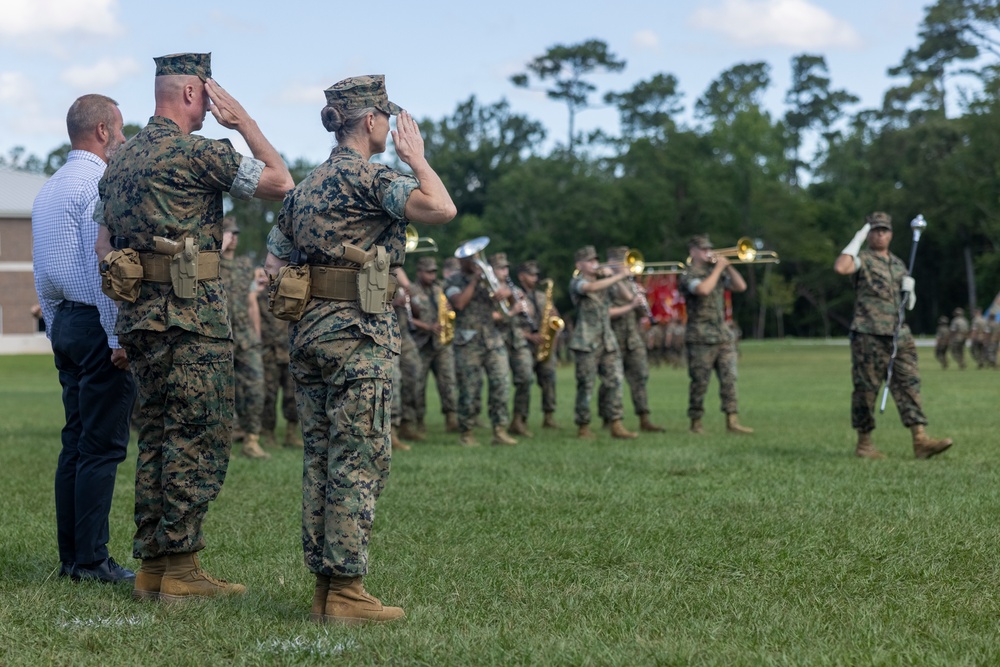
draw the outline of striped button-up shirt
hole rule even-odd
[[[71,150],[68,155],[66,163],[46,182],[35,199],[32,210],[34,281],[46,327],[46,334],[51,338],[51,327],[60,303],[70,301],[96,306],[99,310],[101,323],[111,348],[121,347],[114,332],[118,306],[100,291],[99,261],[94,250],[99,225],[93,220],[94,208],[98,200],[98,183],[106,167],[105,162],[95,154],[81,150]]]

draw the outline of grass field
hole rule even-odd
[[[367,588],[388,603],[402,605],[408,617],[399,624],[359,628],[321,627],[307,621],[313,579],[302,565],[299,518],[301,454],[280,449],[265,463],[234,456],[224,490],[208,514],[203,562],[212,573],[248,585],[247,597],[170,607],[132,602],[129,589],[58,580],[52,484],[62,418],[58,382],[50,357],[0,357],[0,665],[513,665],[1000,665],[998,406],[1000,372],[939,370],[929,348],[921,348],[925,405],[932,435],[951,435],[957,446],[931,461],[915,461],[893,406],[880,418],[875,442],[890,458],[879,462],[855,460],[849,418],[849,352],[847,346],[786,342],[746,343],[740,365],[741,420],[757,430],[751,437],[726,435],[713,380],[708,398],[704,437],[686,433],[686,372],[654,368],[650,386],[654,420],[669,430],[622,443],[601,433],[595,442],[577,442],[572,424],[573,369],[559,369],[559,432],[541,431],[537,411],[529,420],[537,436],[516,447],[459,448],[456,436],[444,436],[439,413],[429,414],[430,440],[394,457],[391,479],[378,507]],[[119,473],[112,518],[112,554],[131,568],[133,449]],[[626,395],[627,426],[637,426]]]

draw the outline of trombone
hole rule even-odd
[[[421,237],[412,224],[408,224],[405,231],[405,251],[407,254],[429,252],[438,252],[438,246],[432,237]]]
[[[780,263],[780,258],[774,250],[763,250],[763,241],[759,239],[752,239],[748,237],[740,237],[735,246],[713,250],[711,263],[715,263],[716,257],[727,257],[731,264],[762,264],[769,263],[776,264]],[[690,265],[692,261],[690,255],[686,260],[686,264]]]
[[[645,263],[645,267],[641,275],[645,276],[664,275],[676,275],[684,273],[687,269],[686,263],[676,261],[658,261],[656,262],[649,262]]]

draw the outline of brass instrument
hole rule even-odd
[[[543,340],[537,349],[535,358],[538,363],[545,363],[550,357],[554,348],[554,342],[565,325],[564,319],[555,314],[553,302],[553,279],[546,279],[545,300],[540,317],[541,325],[539,331]]]
[[[656,262],[646,262],[642,276],[665,275],[675,275],[683,273],[688,268],[685,263],[677,261],[660,261]]]
[[[640,297],[645,316],[652,321],[653,317],[652,311],[643,289],[639,286],[636,280],[636,276],[642,275],[645,271],[646,265],[643,254],[637,249],[633,248],[628,250],[624,258],[624,262],[630,274],[629,283],[632,292],[634,296]]]
[[[405,245],[405,251],[407,254],[428,252],[438,252],[438,246],[432,237],[421,237],[412,224],[406,226],[405,232],[406,236]]]
[[[751,239],[747,237],[741,237],[735,246],[713,250],[711,263],[716,263],[716,257],[728,257],[731,264],[749,264],[780,263],[780,258],[775,251],[763,250],[763,241],[759,239]],[[691,264],[690,255],[686,261],[687,266]]]
[[[480,253],[490,242],[489,237],[481,236],[468,241],[464,243],[455,250],[454,257],[461,259],[467,259],[474,262],[482,272],[482,278],[487,284],[491,299],[501,286],[498,279],[491,265],[483,260]],[[510,306],[505,299],[497,303],[506,318],[510,316]]]
[[[438,343],[443,346],[450,344],[453,340],[455,332],[455,323],[456,313],[451,309],[447,298],[442,289],[438,297],[438,324],[440,328],[438,335]]]

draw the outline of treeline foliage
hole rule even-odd
[[[484,103],[471,96],[446,118],[421,120],[428,158],[451,191],[460,214],[450,226],[420,228],[421,235],[432,235],[447,255],[463,240],[484,234],[492,238],[487,252],[506,251],[514,263],[533,257],[555,281],[560,309],[569,310],[565,289],[573,269],[573,252],[582,245],[636,247],[650,260],[685,260],[687,237],[707,231],[717,246],[731,246],[742,236],[758,238],[781,255],[781,263],[741,267],[751,289],[733,300],[737,318],[747,337],[843,335],[850,320],[853,297],[850,281],[833,273],[832,262],[871,210],[888,210],[895,219],[894,253],[908,260],[911,246],[910,220],[921,212],[928,221],[915,266],[919,300],[908,319],[916,332],[933,332],[936,319],[956,307],[988,306],[1000,282],[1000,100],[1000,11],[997,0],[938,0],[927,8],[916,45],[889,72],[901,82],[887,92],[881,109],[858,109],[855,95],[833,87],[823,55],[803,53],[793,58],[781,116],[762,107],[761,98],[774,83],[767,62],[740,63],[721,73],[693,103],[693,121],[682,120],[684,94],[675,75],[663,71],[625,90],[604,92],[603,101],[618,108],[621,130],[619,137],[598,131],[587,137],[575,130],[575,118],[588,109],[596,89],[589,75],[621,71],[627,67],[600,39],[551,47],[511,80],[517,87],[538,82],[554,102],[568,105],[570,135],[544,152],[545,127],[502,102]],[[257,201],[233,205],[242,225],[241,252],[258,252],[278,206]],[[0,162],[51,173],[63,146],[43,161],[16,150]],[[312,166],[300,160],[292,164],[296,181]]]

